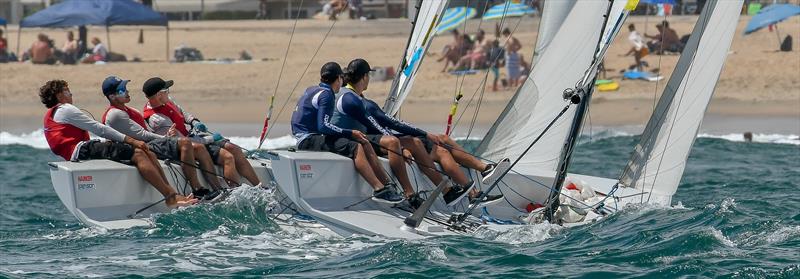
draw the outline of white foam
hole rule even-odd
[[[724,245],[730,247],[734,247],[737,245],[736,244],[724,235],[721,231],[717,229],[712,227],[708,232],[716,239],[722,243]]]
[[[770,143],[785,144],[800,145],[800,136],[796,135],[770,134],[753,134],[752,142],[763,143]],[[737,133],[722,135],[715,135],[702,133],[697,136],[703,138],[709,138],[722,139],[734,142],[746,142],[742,133]]]

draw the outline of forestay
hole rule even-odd
[[[402,60],[383,109],[389,115],[396,115],[405,98],[410,92],[416,74],[428,48],[433,38],[433,31],[450,0],[427,0],[421,2],[416,16],[415,21],[411,35]]]
[[[547,49],[530,75],[487,134],[477,150],[483,157],[495,160],[501,158],[517,158],[527,146],[531,139],[535,138],[558,113],[566,103],[562,96],[563,89],[572,88],[584,77],[596,54],[597,44],[601,35],[598,30],[603,24],[605,14],[608,10],[608,1],[577,1]],[[514,168],[518,171],[523,171],[531,168],[548,171],[555,171],[561,150],[573,119],[574,107],[566,112]],[[624,1],[618,1],[613,3],[624,5]]]
[[[535,66],[542,54],[549,45],[559,28],[563,23],[577,0],[561,0],[559,1],[545,1],[542,10],[542,15],[540,21],[536,45],[534,51],[534,58],[533,65]]]
[[[705,111],[710,101],[730,47],[737,23],[743,0],[710,0],[706,5],[694,28],[693,32],[657,105],[654,112],[648,122],[627,166],[620,177],[620,182],[623,186],[634,187],[649,194],[642,196],[649,201],[652,195],[656,202],[662,201],[668,203],[675,192],[682,176],[691,147],[695,139]]]

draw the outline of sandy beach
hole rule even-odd
[[[99,119],[107,103],[100,93],[100,84],[107,75],[117,75],[131,80],[132,106],[140,109],[145,101],[140,87],[147,78],[155,76],[176,80],[171,92],[176,100],[206,122],[237,125],[236,134],[257,135],[264,117],[269,96],[277,92],[275,114],[288,102],[276,122],[285,127],[298,96],[304,88],[317,82],[320,65],[329,60],[345,64],[353,58],[364,57],[375,67],[397,67],[410,29],[409,21],[400,19],[367,21],[349,21],[299,20],[288,55],[284,56],[294,21],[230,21],[170,22],[169,52],[180,43],[200,49],[206,58],[237,58],[243,49],[254,57],[254,62],[235,64],[166,63],[165,29],[152,27],[111,27],[111,50],[146,62],[110,63],[105,65],[45,66],[26,63],[0,64],[0,131],[30,132],[41,127],[41,115],[44,110],[36,95],[40,86],[48,79],[63,79],[69,82],[77,104]],[[800,22],[800,17],[794,17],[780,24],[780,33],[794,36],[795,52],[777,52],[778,40],[775,33],[764,30],[745,36],[741,32],[751,17],[742,16],[726,63],[705,121],[730,132],[755,131],[800,134]],[[641,126],[647,121],[656,97],[660,94],[678,59],[679,55],[649,56],[645,58],[651,69],[659,69],[665,80],[658,82],[622,80],[619,71],[633,63],[633,57],[620,57],[630,48],[624,28],[605,59],[608,70],[604,78],[617,80],[621,84],[619,91],[595,93],[590,113],[593,126]],[[462,79],[440,71],[443,65],[435,60],[443,46],[452,40],[448,34],[434,40],[413,90],[401,113],[402,119],[430,127],[444,126],[450,101],[460,85],[464,96],[461,108],[467,110],[462,121],[466,129],[475,107],[465,108],[471,96],[479,94],[485,71]],[[476,125],[484,128],[491,125],[514,92],[512,88],[494,92],[487,86]],[[522,53],[530,60],[538,29],[538,17],[522,17],[515,35],[523,44]],[[28,48],[38,33],[45,33],[55,40],[57,47],[64,43],[66,29],[22,29],[21,48]],[[681,35],[690,33],[697,16],[669,16],[670,25]],[[630,17],[627,23],[634,23],[641,33],[655,34],[655,26],[663,17]],[[366,93],[382,105],[392,81],[373,81]],[[480,27],[491,32],[496,22],[473,20],[466,27],[470,34]],[[17,26],[9,26],[6,35],[11,50],[15,50],[17,43]],[[106,41],[105,28],[90,28],[88,35]],[[144,30],[145,44],[136,44],[140,28]],[[309,65],[311,59],[329,28],[330,33]],[[279,85],[278,76],[284,61],[285,66]],[[506,22],[513,28],[519,21],[513,19]]]

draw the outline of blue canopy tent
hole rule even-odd
[[[108,28],[113,25],[141,25],[164,26],[167,31],[167,59],[169,55],[169,30],[167,18],[147,7],[131,0],[66,0],[25,18],[21,21],[19,29],[33,27],[59,28],[90,25],[105,26],[107,33],[107,43],[110,50],[110,36],[108,36]],[[19,37],[16,51],[19,52]]]
[[[7,21],[3,18],[0,17],[0,25],[4,25],[3,26],[7,25]]]
[[[781,37],[776,24],[793,16],[800,15],[800,6],[791,4],[773,4],[763,9],[749,21],[745,29],[744,34],[746,35],[759,30],[764,27],[774,24],[779,43],[781,42]]]

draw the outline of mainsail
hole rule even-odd
[[[675,192],[682,176],[691,147],[695,139],[706,109],[714,91],[730,47],[741,9],[743,0],[709,0],[699,18],[671,77],[666,86],[652,115],[647,124],[639,142],[635,147],[631,158],[620,177],[620,185],[634,187],[648,193],[642,197],[648,200],[652,197],[656,202],[661,201],[668,203]]]
[[[534,56],[533,65],[536,65],[544,50],[548,47],[559,28],[563,23],[577,0],[560,0],[558,1],[545,1],[543,6],[542,11],[537,38],[537,42],[534,51]]]
[[[413,84],[414,78],[419,69],[426,52],[430,45],[433,38],[433,31],[450,0],[428,0],[424,1],[420,0],[418,3],[418,9],[411,35],[402,60],[383,109],[388,115],[395,115],[399,111],[400,107],[408,94]]]
[[[597,42],[611,42],[615,34],[624,19],[622,10],[627,0],[617,0],[612,3],[611,14],[604,20],[605,15],[609,10],[607,1],[577,1],[557,33],[553,38],[547,51],[542,56],[530,75],[487,134],[477,150],[482,157],[491,159],[514,158],[520,156],[532,138],[540,134],[566,103],[562,96],[563,89],[574,88],[576,83],[589,76],[586,71],[599,54]],[[522,159],[515,167],[518,171],[529,169],[552,171],[556,170],[563,145],[574,119],[574,107],[569,109]],[[608,20],[606,31],[601,34],[598,29],[603,25]]]

